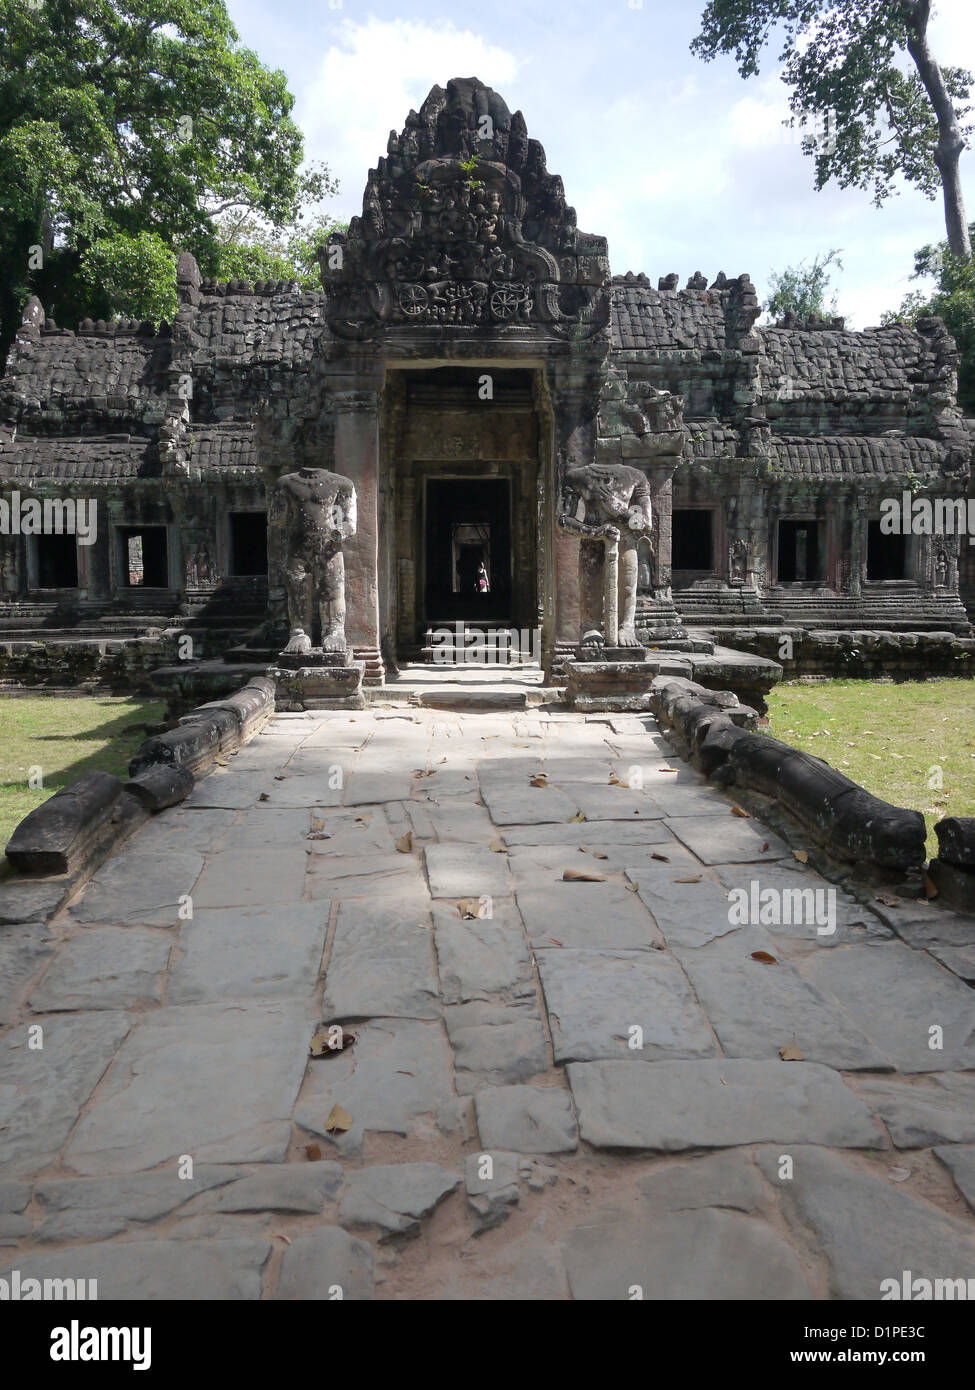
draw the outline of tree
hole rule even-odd
[[[0,337],[8,342],[27,293],[36,292],[51,314],[67,324],[86,314],[102,318],[121,306],[139,318],[159,310],[162,278],[170,253],[185,248],[195,253],[205,273],[217,273],[222,218],[251,215],[276,227],[293,218],[302,195],[302,137],[291,116],[294,101],[282,72],[269,70],[239,40],[222,0],[0,0]]]
[[[238,279],[252,281],[262,279],[297,279],[302,289],[314,289],[321,285],[316,251],[332,230],[345,229],[345,225],[320,212],[310,211],[325,197],[334,193],[338,188],[326,167],[316,163],[303,172],[294,217],[275,226],[245,210],[238,210],[220,217],[217,226],[217,276],[222,279]]]
[[[921,248],[915,255],[914,279],[934,279],[934,293],[915,290],[906,295],[899,309],[884,314],[881,320],[883,324],[902,322],[915,325],[920,317],[935,316],[941,317],[956,341],[961,355],[959,367],[959,403],[968,411],[975,411],[975,260],[960,261],[951,254],[947,241]],[[969,229],[970,236],[975,237],[975,222]]]
[[[830,317],[836,314],[837,302],[835,292],[828,303],[827,294],[831,288],[830,267],[842,270],[841,251],[832,248],[829,252],[815,256],[811,264],[804,260],[797,266],[786,267],[782,272],[770,271],[769,282],[771,294],[762,307],[774,321],[790,312],[805,320],[811,317]]]
[[[815,156],[817,190],[833,178],[843,187],[872,188],[878,207],[895,191],[899,176],[933,199],[941,185],[949,246],[957,261],[970,260],[972,249],[958,166],[973,126],[966,123],[973,77],[965,68],[939,66],[929,47],[928,30],[933,0],[709,0],[691,49],[706,61],[733,52],[742,78],[758,75],[760,54],[776,32],[781,35],[782,80],[790,89],[791,126],[814,120],[818,132],[803,139],[804,151]]]

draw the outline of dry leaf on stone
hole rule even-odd
[[[407,854],[412,851],[412,831],[408,831],[396,841],[395,846],[398,853]]]
[[[799,862],[804,864],[808,863],[809,856],[807,851],[803,850],[794,850],[793,853],[794,858]]]
[[[883,904],[892,907],[900,904],[902,900],[898,897],[892,895],[888,896],[884,895],[878,895],[877,900]]]
[[[504,842],[499,838],[495,838],[490,843],[489,848],[492,852],[499,853],[504,853],[506,849]]]
[[[626,788],[629,788],[629,783],[618,778],[615,773],[611,773],[609,779],[609,784]]]
[[[563,881],[572,882],[602,882],[606,881],[606,876],[602,874],[585,870],[579,870],[571,868],[565,868],[562,877]]]
[[[736,816],[742,818],[750,818],[749,812],[737,805],[733,805],[731,809],[731,813]]]
[[[777,958],[765,951],[757,951],[751,953],[751,958],[761,963],[771,964],[772,963],[778,963]]]
[[[316,1162],[321,1160],[322,1156],[322,1152],[321,1147],[317,1144],[307,1144],[305,1152],[309,1161]]]
[[[889,1180],[896,1183],[900,1183],[908,1180],[911,1175],[911,1170],[901,1167],[894,1167],[888,1171],[888,1175]]]
[[[356,1035],[343,1030],[340,1041],[334,1037],[330,1028],[318,1030],[310,1042],[310,1056],[317,1058],[337,1055],[352,1046],[356,1040]]]
[[[290,1246],[292,1243],[292,1239],[285,1234],[280,1232],[271,1233],[272,1238],[277,1238],[282,1240]]]
[[[465,920],[476,920],[478,915],[479,901],[475,898],[468,898],[458,901],[458,909],[460,917]]]
[[[627,890],[633,893],[637,893],[639,889],[639,882],[634,882],[634,883],[626,885]]]
[[[664,862],[670,862],[669,857],[661,853],[655,851],[650,854],[652,859]]]
[[[265,801],[269,800],[269,794],[265,792],[259,794],[258,800]]]
[[[228,762],[226,758],[220,757],[218,756],[213,759],[216,765],[223,766],[227,766]]]
[[[658,772],[663,773],[678,773],[679,769],[671,767],[662,767],[658,769]]]
[[[562,947],[563,943],[557,939],[553,938],[549,938],[549,941],[557,946]]]
[[[587,818],[583,812],[579,812],[571,817],[570,818],[570,823],[580,823],[585,822]]]
[[[331,835],[322,831],[314,831],[306,836],[306,840],[319,841],[324,841],[333,837]]]
[[[697,883],[702,881],[702,875],[685,877],[679,878],[673,881],[679,883]]]
[[[372,818],[372,813],[367,812],[357,815],[355,818],[357,822],[368,823]]]
[[[779,1049],[780,1059],[788,1061],[800,1061],[805,1060],[805,1056],[794,1041]]]
[[[353,1122],[351,1115],[338,1104],[334,1104],[324,1126],[326,1133],[349,1131]]]
[[[595,850],[592,851],[593,857],[599,860],[607,860],[609,856],[605,853],[601,851]]]
[[[530,780],[530,786],[538,788],[547,788],[548,784],[547,777],[543,774],[535,774]]]

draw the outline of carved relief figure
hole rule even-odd
[[[285,574],[289,619],[292,637],[286,651],[310,651],[315,618],[320,622],[322,652],[342,654],[346,653],[345,624],[346,609],[343,541],[356,534],[356,493],[350,479],[323,469],[306,467],[281,477],[278,484],[280,504],[284,507],[286,557]]]
[[[640,538],[649,536],[652,529],[652,512],[648,480],[640,470],[623,464],[592,464],[567,471],[565,487],[581,499],[578,516],[565,511],[559,520],[564,529],[583,537],[580,549],[581,645],[598,651],[602,646],[639,647],[635,627]]]

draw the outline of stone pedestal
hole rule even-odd
[[[571,661],[566,663],[568,704],[575,709],[596,712],[638,712],[650,709],[650,687],[659,670],[658,663],[647,663],[645,650],[640,658],[623,660]],[[611,650],[632,653],[643,649],[624,648]]]
[[[323,652],[318,649],[303,653],[281,653],[266,674],[276,683],[276,709],[287,712],[299,712],[305,710],[357,710],[366,708],[362,688],[365,662],[349,660],[349,652]]]

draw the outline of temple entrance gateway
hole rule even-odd
[[[446,479],[427,476],[423,518],[425,537],[425,621],[431,625],[460,621],[472,623],[509,621],[510,616],[512,567],[510,501],[510,478]],[[482,564],[488,588],[482,591],[479,579]]]

